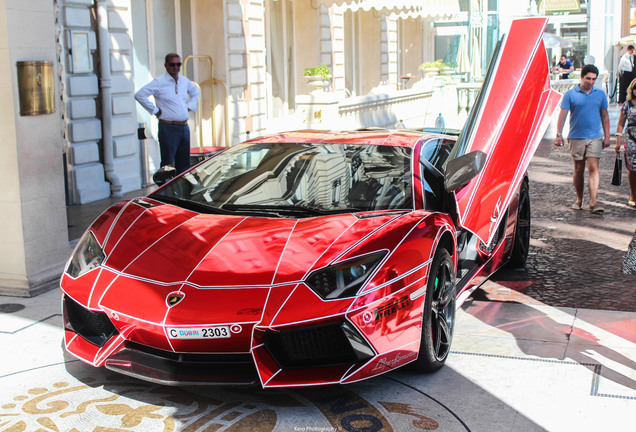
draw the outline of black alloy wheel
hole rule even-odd
[[[455,321],[456,307],[456,300],[455,277],[452,261],[447,249],[439,249],[435,255],[430,269],[423,315],[421,342],[418,357],[412,364],[413,369],[420,372],[433,372],[442,367],[446,360],[450,351]]]
[[[517,213],[517,219],[515,229],[514,241],[508,266],[512,268],[521,268],[525,267],[528,255],[530,244],[531,216],[531,211],[529,191],[529,185],[526,178],[520,187],[518,208]]]

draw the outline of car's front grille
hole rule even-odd
[[[73,300],[69,296],[64,296],[63,303],[63,307],[65,322],[66,326],[77,333],[84,338],[95,345],[102,347],[117,331],[115,327],[105,313],[92,311],[84,307]]]
[[[253,365],[253,360],[251,354],[247,353],[242,354],[204,353],[181,353],[163,350],[151,347],[131,341],[126,341],[125,346],[127,348],[169,360],[188,363],[224,364],[246,364]]]
[[[255,365],[250,354],[217,354],[177,353],[153,348],[133,342],[127,341],[124,349],[109,357],[105,363],[106,368],[120,373],[163,385],[208,385],[212,384],[227,385],[253,385],[259,382]]]
[[[286,368],[327,366],[343,364],[355,363],[358,359],[342,328],[341,323],[332,323],[311,327],[279,331],[268,331],[265,336],[265,346],[281,367]]]

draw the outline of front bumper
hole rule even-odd
[[[281,329],[262,327],[253,329],[252,348],[238,353],[184,350],[177,352],[156,347],[129,338],[134,326],[115,327],[105,312],[88,309],[66,296],[63,301],[66,347],[71,354],[96,367],[103,366],[110,370],[150,382],[166,385],[252,385],[260,383],[264,386],[313,385],[339,383],[352,367],[361,366],[377,354],[350,322],[343,317],[339,320]]]
[[[104,366],[110,370],[153,383],[172,386],[185,385],[255,385],[259,383],[258,376],[251,355],[247,354],[181,354],[158,350],[132,343],[126,343],[127,347],[107,359]]]

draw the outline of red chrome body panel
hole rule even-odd
[[[416,146],[423,135],[405,130],[398,130],[392,131],[389,135],[386,130],[370,131],[357,131],[353,132],[331,131],[327,132],[310,130],[302,131],[285,132],[274,135],[252,139],[245,143],[274,143],[278,142],[283,143],[343,143],[357,145],[384,145],[406,147],[412,148]]]
[[[64,272],[61,283],[65,298],[65,337],[66,350],[91,365],[103,366],[151,381],[175,384],[206,380],[199,370],[187,379],[172,370],[178,359],[221,357],[223,362],[248,358],[257,382],[264,387],[299,386],[356,382],[391,370],[417,359],[420,344],[423,312],[431,263],[438,247],[448,248],[455,270],[460,265],[457,246],[458,230],[465,228],[485,240],[506,215],[507,222],[500,232],[503,238],[487,251],[476,245],[479,262],[457,287],[459,302],[509,259],[514,238],[519,185],[557,97],[549,88],[547,59],[542,53],[541,33],[546,20],[528,19],[514,24],[488,91],[506,97],[489,97],[479,111],[480,121],[469,136],[470,150],[482,150],[489,155],[482,173],[454,195],[443,191],[458,208],[458,216],[425,209],[423,173],[419,159],[424,144],[441,136],[405,131],[318,132],[310,131],[291,132],[255,139],[248,143],[342,143],[399,146],[412,149],[412,210],[347,213],[300,218],[205,214],[146,198],[116,204],[101,215],[84,235],[93,235],[106,257],[100,266],[75,278]],[[331,327],[353,331],[368,351],[350,362],[301,367],[289,366],[276,350],[276,337],[307,331],[329,331]],[[380,257],[355,295],[325,299],[312,286],[311,277],[340,262],[369,256]],[[103,344],[89,342],[72,324],[66,312],[94,319],[105,326]],[[174,338],[169,331],[213,328],[230,328],[231,336],[208,339]],[[249,382],[241,375],[235,383]]]
[[[543,31],[547,22],[547,18],[529,18],[515,21],[504,43],[494,75],[490,77],[488,88],[481,89],[486,92],[485,101],[481,107],[475,107],[477,118],[476,127],[470,132],[467,152],[479,150],[487,154],[487,162],[481,174],[456,193],[461,226],[474,233],[487,244],[491,239],[495,228],[505,215],[503,211],[510,204],[513,194],[521,181],[533,155],[550,122],[550,115],[559,103],[561,95],[550,87],[549,65],[542,37]]]

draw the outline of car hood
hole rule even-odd
[[[197,287],[248,286],[267,286],[299,281],[314,269],[326,266],[336,259],[368,252],[355,247],[368,235],[401,216],[404,212],[379,212],[373,217],[357,217],[352,214],[347,214],[301,219],[254,217],[203,214],[145,199],[138,199],[130,202],[121,209],[116,208],[108,212],[91,227],[106,256],[103,266],[118,273],[157,283],[174,285],[182,283]],[[372,247],[392,247],[387,244]]]
[[[455,192],[460,222],[462,227],[474,233],[484,242],[489,244],[510,203],[549,124],[551,116],[560,101],[561,94],[551,89],[548,60],[542,36],[548,18],[528,18],[513,21],[509,33],[503,38],[494,54],[482,89],[465,127],[449,160],[474,151],[483,152],[486,156],[485,163],[478,175],[465,186]]]

